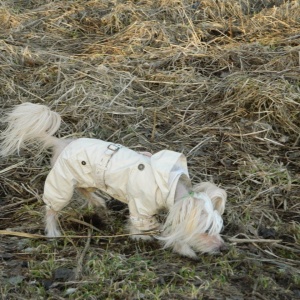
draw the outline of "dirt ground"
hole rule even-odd
[[[107,197],[110,214],[85,206],[79,195],[74,195],[74,202],[60,215],[65,237],[52,242],[43,238],[44,231],[42,194],[44,181],[49,171],[50,151],[41,153],[26,149],[18,155],[0,158],[0,291],[1,299],[277,299],[300,299],[300,175],[299,113],[300,99],[300,1],[201,0],[139,0],[66,1],[42,0],[22,1],[5,0],[0,3],[0,95],[1,119],[14,105],[26,102],[45,104],[62,115],[63,123],[57,136],[98,138],[122,144],[135,150],[155,152],[164,149],[182,152],[187,158],[192,182],[212,181],[224,188],[228,194],[222,235],[229,249],[218,255],[199,254],[198,260],[187,259],[162,248],[158,242],[131,241],[125,228],[128,212],[127,206]],[[5,130],[5,124],[0,123],[0,130]]]

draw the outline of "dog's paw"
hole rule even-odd
[[[46,231],[46,237],[50,238],[61,237],[61,232],[58,230],[49,230],[51,231]]]
[[[154,239],[151,235],[147,234],[147,232],[144,232],[138,229],[132,225],[130,221],[129,221],[127,225],[127,229],[128,229],[130,234],[131,234],[130,238],[134,240],[138,240],[151,241]]]
[[[184,256],[195,259],[197,258],[197,256],[193,249],[188,245],[186,244],[180,243],[176,242],[173,247],[173,251],[183,256]]]
[[[151,241],[155,239],[152,236],[148,235],[137,234],[133,234],[129,237],[133,240],[138,240]]]

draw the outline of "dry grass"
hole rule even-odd
[[[123,234],[127,208],[111,201],[109,205],[113,212],[110,219],[103,222],[88,209],[77,210],[76,206],[67,210],[62,219],[67,232],[74,235],[85,235],[85,239],[67,239],[54,243],[4,235],[0,236],[0,276],[3,283],[0,290],[3,299],[34,299],[291,299],[300,298],[299,247],[300,237],[299,117],[300,73],[300,12],[299,1],[204,0],[78,1],[7,1],[3,0],[0,9],[0,104],[2,113],[13,105],[28,101],[47,104],[62,114],[64,121],[60,136],[93,137],[114,141],[136,149],[155,151],[167,148],[187,154],[192,181],[212,180],[227,189],[229,197],[225,218],[224,234],[230,249],[221,257],[200,256],[197,263],[161,250],[158,244],[133,243],[125,236],[110,238],[92,238],[100,232],[89,233],[94,228],[84,223],[91,223],[106,236]],[[1,228],[34,234],[43,234],[41,194],[45,177],[49,171],[48,154],[36,156],[28,150],[22,157],[11,157],[0,161],[1,206],[0,210]]]

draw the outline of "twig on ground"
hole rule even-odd
[[[81,277],[82,269],[83,260],[89,248],[92,234],[90,228],[88,231],[88,235],[85,246],[79,257],[77,259],[78,261],[77,266],[75,272],[75,280],[77,280]]]

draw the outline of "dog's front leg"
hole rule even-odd
[[[131,238],[135,240],[140,240],[138,239],[146,240],[148,241],[153,240],[153,232],[155,232],[161,229],[161,224],[157,221],[155,217],[142,218],[136,217],[131,216],[128,222],[128,228],[131,235]]]
[[[153,240],[153,238],[149,233],[148,235],[147,231],[143,231],[134,226],[134,225],[131,220],[128,220],[128,230],[131,235],[131,239],[136,240],[142,240],[149,241]]]
[[[57,221],[58,216],[58,212],[54,211],[54,210],[47,206],[46,209],[45,222],[45,226],[46,236],[49,237],[57,237],[61,236],[61,232],[60,231],[58,228],[58,219]]]

